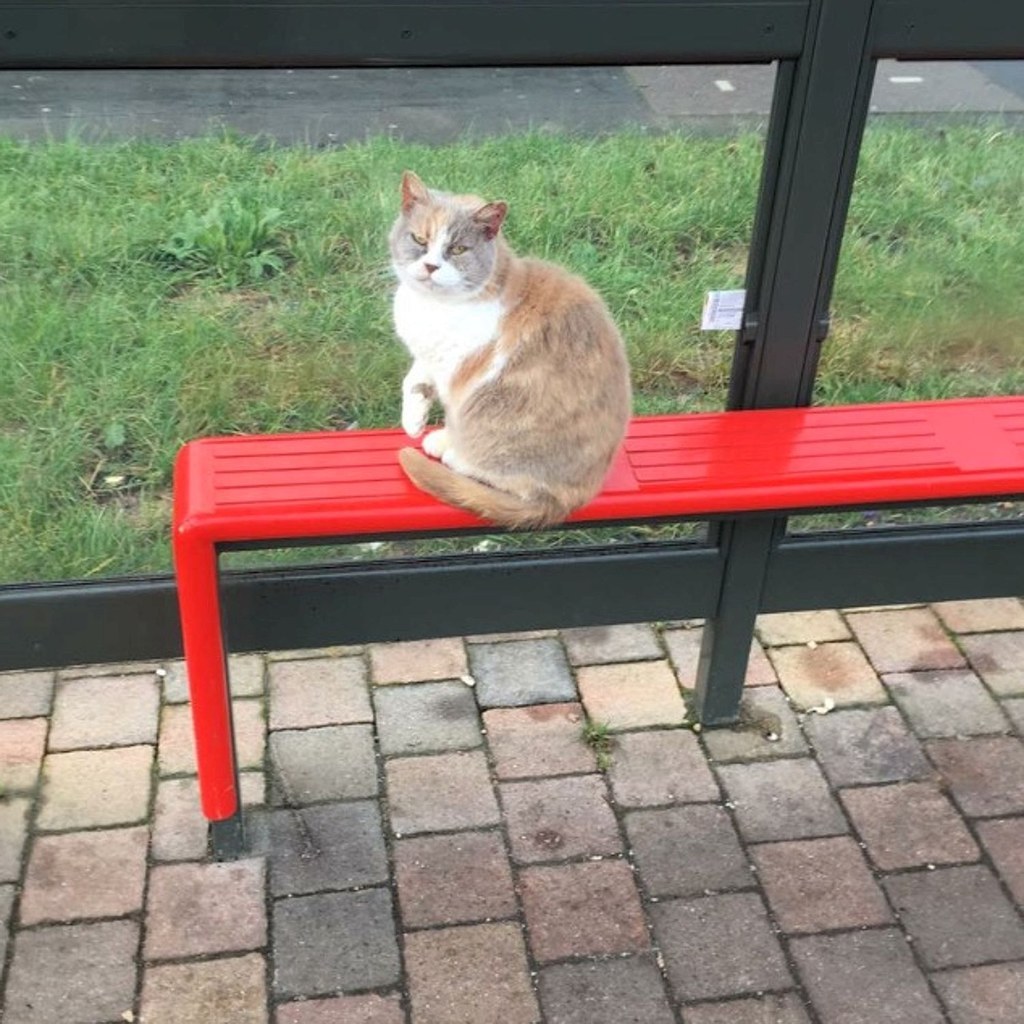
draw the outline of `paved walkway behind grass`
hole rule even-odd
[[[700,632],[696,624],[647,625],[233,658],[235,716],[253,853],[235,863],[215,864],[205,856],[181,666],[134,665],[0,676],[0,904],[4,1024],[528,1024],[932,1024],[1020,1024],[1024,997],[1024,605],[1001,600],[897,609],[765,616],[750,669],[747,728],[696,734],[683,724],[683,688],[693,682]],[[581,738],[586,721],[610,727],[610,743],[587,746]]]

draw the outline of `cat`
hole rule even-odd
[[[602,299],[582,280],[557,265],[515,255],[501,233],[508,203],[429,189],[413,172],[404,173],[401,184],[401,210],[388,239],[398,281],[393,307],[395,329],[414,360],[403,381],[401,424],[408,436],[418,438],[424,431],[435,398],[444,409],[445,425],[422,436],[422,451],[407,446],[398,454],[402,468],[417,486],[445,502],[466,509],[491,522],[514,529],[555,526],[598,493],[624,435],[631,408],[630,373],[623,341]]]

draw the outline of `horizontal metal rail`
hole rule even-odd
[[[721,2],[556,0],[550,3],[465,0],[449,3],[337,0],[331,3],[123,3],[119,2],[0,3],[0,66],[14,68],[409,66],[537,65],[768,61],[800,53],[809,0],[725,0]]]
[[[224,573],[224,601],[232,652],[284,649],[548,627],[705,617],[712,614],[723,568],[719,551],[697,545],[655,543],[627,550],[617,547],[538,553],[511,553]],[[764,612],[1018,594],[1024,575],[1024,522],[835,533],[785,538],[770,558],[763,598]],[[174,579],[157,576],[92,583],[54,583],[0,588],[0,671],[70,664],[173,659],[181,653]]]

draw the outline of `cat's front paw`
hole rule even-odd
[[[425,435],[422,441],[422,447],[424,452],[433,458],[440,459],[448,449],[449,445],[448,432],[444,427],[430,432]]]
[[[426,427],[431,405],[430,400],[419,392],[405,394],[403,400],[401,418],[401,424],[404,431],[412,438],[418,437]]]

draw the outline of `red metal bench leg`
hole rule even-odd
[[[175,560],[184,649],[189,687],[202,811],[211,824],[211,838],[215,855],[220,859],[241,853],[242,838],[236,762],[218,582],[217,557],[214,544],[178,529],[175,536]]]

